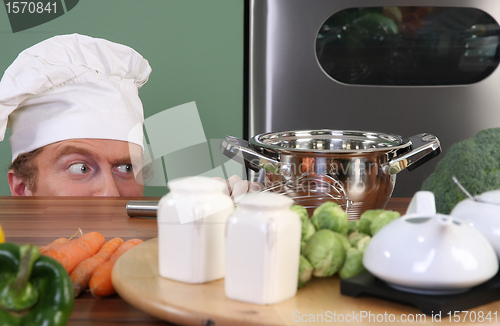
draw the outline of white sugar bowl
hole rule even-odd
[[[479,230],[490,242],[495,250],[497,256],[500,260],[500,190],[496,190],[487,192],[475,197],[475,200],[468,198],[458,203],[452,210],[451,215],[459,218],[467,222],[472,226]]]
[[[272,193],[250,193],[238,202],[238,206],[227,222],[226,235],[226,262],[225,293],[228,298],[256,304],[274,304],[293,297],[297,290],[300,252],[301,222],[299,216],[289,208],[294,202],[288,197]]]
[[[403,216],[391,222],[374,235],[365,252],[363,262],[367,270],[393,287],[404,291],[425,294],[450,294],[463,292],[492,278],[498,271],[498,263],[494,249],[486,238],[476,229],[463,220],[450,215],[432,214],[432,209],[421,202],[417,205],[411,205],[409,211],[417,212]],[[418,194],[419,199],[431,199],[427,195]]]
[[[234,206],[230,197],[224,193],[226,186],[224,182],[210,178],[197,176],[183,179],[177,179],[169,182],[170,193],[163,197],[158,204],[157,218],[158,224],[159,274],[163,277],[187,283],[203,283],[223,278],[225,271],[225,265],[224,253],[225,243],[224,235],[226,222],[229,216],[234,210]]]

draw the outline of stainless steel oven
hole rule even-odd
[[[500,126],[500,72],[498,68],[500,57],[499,44],[500,0],[493,0],[247,0],[248,21],[246,28],[248,37],[246,138],[265,132],[308,129],[362,130],[391,133],[408,136],[423,132],[432,133],[439,138],[444,152],[453,143],[472,136],[480,130]],[[413,171],[400,173],[393,196],[410,196],[421,187],[422,182],[435,168],[438,158]]]

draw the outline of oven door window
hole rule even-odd
[[[329,17],[320,28],[316,40],[316,54],[319,64],[325,73],[336,81],[347,84],[366,85],[422,86],[473,84],[483,80],[495,70],[499,63],[499,25],[492,17],[483,11],[473,8],[449,7],[372,7],[368,8],[351,8],[340,11]]]

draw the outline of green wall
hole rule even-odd
[[[61,34],[77,33],[106,39],[132,47],[149,61],[153,71],[147,84],[140,89],[140,96],[143,102],[146,118],[161,111],[195,100],[207,139],[219,139],[228,134],[241,137],[243,132],[243,0],[81,0],[76,7],[59,18],[28,30],[12,33],[4,7],[0,8],[0,71],[4,71],[22,50],[50,37]],[[9,196],[10,192],[6,177],[11,157],[10,145],[7,137],[0,145],[0,196]],[[145,196],[159,196],[166,193],[166,187],[146,187]]]

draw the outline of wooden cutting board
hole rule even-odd
[[[234,326],[239,325],[295,325],[299,324],[330,325],[335,323],[331,318],[341,323],[340,318],[344,319],[357,317],[358,323],[354,318],[354,324],[363,325],[372,325],[376,321],[360,318],[363,312],[375,315],[394,314],[396,321],[404,314],[421,315],[420,311],[413,307],[378,299],[366,297],[354,298],[341,295],[339,286],[340,282],[338,276],[327,278],[314,278],[296,293],[295,297],[278,304],[265,306],[236,301],[226,298],[224,290],[224,279],[199,285],[186,284],[163,278],[158,273],[158,239],[152,239],[128,251],[117,261],[113,270],[113,284],[119,295],[132,305],[158,318],[181,325],[203,325],[207,326],[222,325]],[[428,315],[425,322],[419,322],[418,325],[436,325]],[[494,306],[485,305],[476,311],[498,310]],[[442,324],[449,323],[447,316],[442,316]],[[461,325],[473,325],[467,321]],[[325,322],[320,321],[323,316]]]

